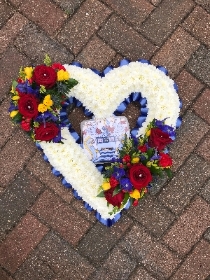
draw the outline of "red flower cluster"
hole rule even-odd
[[[102,184],[102,192],[108,202],[114,206],[120,208],[124,206],[129,199],[134,206],[138,205],[138,200],[145,195],[152,184],[153,176],[161,175],[164,171],[169,177],[172,175],[170,169],[172,162],[171,157],[167,154],[165,149],[172,141],[171,137],[174,138],[174,128],[164,124],[164,121],[153,120],[148,126],[146,134],[134,140],[131,138],[126,138],[120,151],[119,150],[120,158],[114,164],[112,163],[110,167],[106,168],[108,171],[104,176],[104,187]],[[112,213],[118,211],[115,207]],[[108,183],[108,189],[106,188]]]

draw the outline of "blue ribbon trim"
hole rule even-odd
[[[128,105],[132,102],[139,102],[141,106],[140,114],[137,120],[136,127],[131,130],[131,136],[135,138],[139,129],[145,121],[147,116],[148,111],[147,104],[147,99],[142,96],[140,92],[132,92],[118,107],[114,113],[115,114],[122,114],[126,109]],[[73,129],[71,124],[68,119],[67,107],[72,104],[77,107],[82,107],[85,115],[89,117],[93,116],[93,113],[88,109],[83,106],[82,102],[78,100],[74,97],[69,97],[64,103],[60,112],[60,118],[63,124],[67,127],[69,127],[69,131],[72,136],[78,144],[82,147],[81,139],[77,132]],[[122,213],[120,212],[115,215],[113,219],[103,219],[100,214],[95,209],[95,216],[100,222],[108,227],[112,226],[116,222],[120,219]],[[52,166],[52,173],[56,176],[62,176],[62,183],[66,188],[70,188],[73,190],[73,194],[76,198],[80,200],[82,199],[78,194],[76,190],[74,190],[71,184],[67,182],[63,175]],[[101,72],[96,69],[91,69],[94,73],[102,77],[103,77],[113,69],[113,66],[108,66]],[[130,63],[130,60],[124,59],[119,62],[119,66],[121,67]],[[169,75],[167,69],[162,66],[157,66],[156,68],[163,72],[165,75]],[[84,206],[89,212],[94,210],[87,202],[83,201]],[[103,164],[99,164],[101,165],[96,165],[96,168],[100,171],[98,172],[103,172],[104,168]],[[139,59],[138,62],[147,64],[151,64],[149,60]],[[75,61],[70,64],[82,68],[82,64]],[[176,124],[176,128],[180,127],[182,121],[180,117],[179,117]],[[123,209],[127,210],[131,204],[129,200]],[[45,161],[49,161],[47,157],[43,151],[43,157]],[[174,88],[178,93],[178,86],[174,82]],[[40,144],[36,142],[36,145],[38,149],[42,150]],[[182,107],[182,103],[180,99],[180,108]]]

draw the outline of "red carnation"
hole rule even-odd
[[[159,150],[163,150],[166,146],[172,142],[172,140],[167,133],[163,132],[161,129],[157,128],[152,128],[151,131],[150,137],[148,143],[150,147],[154,147],[158,149]]]
[[[129,174],[130,180],[135,189],[141,190],[140,189],[148,186],[148,185],[152,180],[152,176],[149,169],[145,166],[142,164],[134,164],[130,169]]]
[[[122,160],[125,164],[126,163],[130,162],[131,158],[130,155],[126,155],[124,156],[123,156]]]
[[[46,89],[52,88],[55,84],[57,80],[57,76],[56,72],[52,67],[43,65],[37,65],[34,70],[32,79],[39,85],[42,85],[46,87]]]
[[[171,157],[167,154],[163,153],[160,153],[160,157],[159,162],[158,162],[161,167],[168,167],[172,165],[172,161]]]
[[[53,63],[51,67],[55,70],[62,70],[66,71],[65,67],[61,64],[59,63]]]
[[[113,196],[114,188],[112,188],[104,192],[105,197],[108,202],[114,206],[117,206],[119,209],[124,198],[125,194],[121,191],[117,194]]]
[[[25,118],[29,118],[29,119],[37,117],[38,113],[38,104],[39,102],[37,98],[32,94],[20,94],[20,99],[18,101],[18,107],[20,114],[22,114]]]
[[[138,150],[143,153],[145,153],[147,150],[147,146],[145,145],[141,145],[143,146],[138,146]]]
[[[20,125],[22,129],[26,131],[30,131],[31,128],[30,123],[30,119],[29,121],[27,120],[22,120]]]
[[[47,122],[46,124],[42,123],[39,127],[35,128],[35,140],[45,141],[49,141],[56,137],[58,135],[59,131],[59,130],[58,126],[53,123]]]
[[[110,179],[110,184],[112,188],[116,187],[119,183],[117,179],[115,177],[111,176]]]

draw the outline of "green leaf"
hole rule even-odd
[[[14,80],[12,83],[12,86],[15,91],[17,85],[18,85],[17,81]]]
[[[18,112],[12,119],[13,121],[17,123],[21,121],[22,119],[22,115]]]
[[[129,198],[130,197],[128,192],[126,192],[122,203],[124,206],[126,204]]]
[[[44,64],[47,66],[51,66],[51,60],[49,56],[47,55],[49,54],[46,54],[44,60]]]
[[[117,195],[121,190],[122,189],[118,186],[114,189],[113,194],[112,196]]]
[[[149,148],[146,153],[148,156],[148,158],[151,158],[152,157],[154,153],[154,149],[153,148]]]
[[[165,168],[164,170],[169,178],[172,178],[173,174],[170,168]]]
[[[105,195],[104,196],[104,191],[102,191],[95,197],[104,197]]]
[[[155,175],[161,175],[162,174],[162,170],[158,168],[156,168],[156,167],[152,165],[150,168],[151,173]]]
[[[68,89],[70,89],[74,87],[74,86],[78,84],[78,81],[72,78],[71,78],[67,81],[68,85]]]

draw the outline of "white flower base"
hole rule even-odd
[[[78,84],[73,88],[69,94],[82,102],[84,106],[92,112],[96,118],[105,118],[111,116],[121,102],[133,92],[141,92],[141,95],[147,99],[147,104],[148,112],[146,120],[138,131],[137,136],[143,135],[147,126],[154,118],[160,120],[167,118],[166,124],[175,127],[177,119],[179,115],[179,99],[174,86],[174,81],[167,76],[161,71],[152,65],[136,62],[132,62],[127,65],[112,70],[102,78],[91,70],[77,67],[72,65],[64,65],[71,77],[77,80]],[[115,215],[110,216],[109,212],[112,211],[112,206],[107,207],[107,202],[105,198],[100,198],[96,197],[98,193],[99,187],[102,183],[103,177],[92,162],[88,159],[82,148],[76,142],[69,132],[67,128],[63,128],[62,134],[64,144],[41,142],[40,144],[51,165],[63,175],[66,181],[72,185],[73,189],[77,191],[78,195],[94,209],[100,214],[103,219],[112,219]]]

